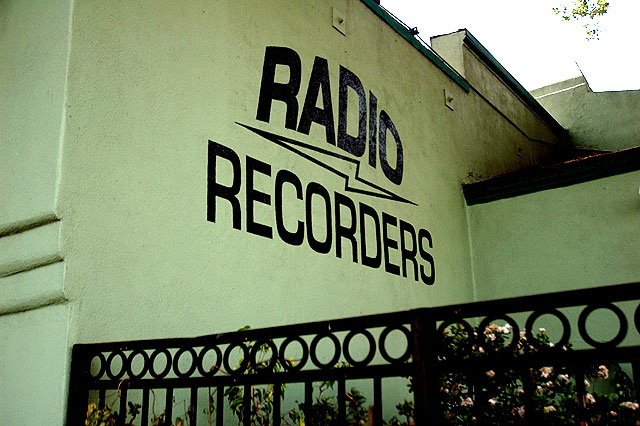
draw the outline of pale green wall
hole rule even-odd
[[[547,146],[535,146],[475,92],[466,93],[361,3],[355,0],[326,1],[220,2],[79,2],[74,10],[60,208],[67,268],[65,287],[76,308],[73,324],[74,342],[194,335],[235,329],[250,323],[254,327],[390,311],[473,299],[466,214],[460,184],[471,175],[484,175],[516,169],[547,153]],[[224,209],[217,223],[206,221],[207,143],[210,139],[232,148],[243,161],[246,154],[272,164],[272,177],[258,176],[258,189],[272,193],[275,172],[285,168],[297,174],[305,185],[312,180],[365,203],[432,232],[437,273],[436,284],[431,287],[342,259],[313,252],[305,242],[300,248],[286,245],[276,236],[270,240],[233,229]],[[255,120],[265,46],[289,46],[302,56],[301,106],[315,55],[328,59],[334,107],[337,111],[337,86],[339,65],[347,66],[378,99],[378,110],[386,109],[401,133],[405,156],[404,183],[397,188],[384,179],[379,171],[363,167],[364,177],[417,203],[419,207],[344,192],[343,180],[236,125],[236,121],[327,148],[322,127],[313,124],[309,137],[283,128],[284,110],[275,102],[270,124]],[[346,15],[346,37],[331,26],[333,6]],[[259,221],[273,225],[272,208],[258,207]],[[456,97],[454,112],[444,105],[444,88]],[[301,215],[298,199],[284,204],[289,214]],[[518,144],[527,145],[530,155],[518,156]],[[518,113],[528,119],[533,113],[522,108]]]
[[[474,37],[465,28],[450,34],[433,37],[431,43],[434,50],[439,54],[469,82],[472,90],[480,96],[501,115],[500,120],[485,116],[478,125],[480,129],[490,127],[502,127],[518,131],[519,135],[511,138],[512,144],[501,143],[504,149],[509,148],[511,152],[505,151],[498,158],[507,161],[515,155],[520,159],[520,166],[525,167],[549,161],[557,161],[559,149],[565,144],[564,135],[558,134],[557,123],[551,123],[531,112],[531,107],[522,99],[529,94],[522,88],[522,93],[517,93],[505,83],[511,75],[499,75],[474,52],[470,45],[473,41],[466,40]],[[496,167],[488,171],[473,170],[475,180],[485,179],[504,173],[505,167]],[[499,64],[499,58],[492,58]],[[455,97],[452,105],[456,106]],[[486,151],[492,155],[493,151]],[[514,169],[506,168],[509,171]]]
[[[473,251],[474,277],[479,299],[488,299],[634,282],[640,281],[640,264],[637,257],[640,252],[640,172],[633,172],[575,185],[468,207]]]
[[[507,296],[508,265],[495,266],[495,257],[538,244],[527,235],[538,235],[548,224],[516,199],[467,209],[460,183],[511,171],[550,159],[559,147],[558,136],[486,69],[480,61],[462,52],[473,90],[466,92],[358,0],[299,1],[109,2],[86,0],[73,5],[0,2],[3,58],[3,109],[12,119],[2,123],[10,155],[0,157],[10,185],[3,185],[0,236],[0,321],[6,346],[24,348],[3,360],[0,379],[13,385],[29,367],[34,377],[15,392],[2,394],[13,420],[32,402],[30,385],[61,390],[38,402],[52,421],[37,420],[32,424],[61,424],[67,383],[67,353],[72,343],[198,335],[233,330],[248,324],[258,327],[470,301],[476,298]],[[378,99],[378,111],[387,110],[401,135],[406,163],[402,185],[391,184],[378,169],[362,165],[362,177],[418,204],[412,205],[345,192],[343,179],[239,126],[236,121],[342,154],[324,141],[324,129],[314,123],[309,136],[284,128],[284,107],[275,101],[269,124],[255,119],[266,46],[292,47],[302,59],[301,107],[315,56],[328,59],[334,115],[337,124],[339,66],[349,68]],[[316,254],[305,241],[300,248],[284,244],[275,233],[273,187],[276,172],[285,169],[297,174],[304,187],[312,181],[352,199],[431,232],[437,282],[431,286],[364,266],[334,254]],[[246,233],[244,201],[242,230],[234,230],[224,202],[216,222],[207,222],[207,140],[226,145],[239,155],[244,173],[247,155],[272,165],[271,178],[257,173],[256,188],[272,195],[272,206],[257,205],[257,221],[274,227],[273,240]],[[549,190],[547,210],[581,208],[590,194],[574,189],[571,206]],[[569,274],[553,276],[570,289],[585,275],[593,278],[592,285],[602,284],[603,275],[581,272],[582,263],[575,261],[579,277],[570,283]],[[289,198],[283,203],[290,224],[303,217],[302,201]],[[634,250],[637,238],[621,236],[634,230],[628,216],[613,228]],[[346,17],[346,37],[331,26],[334,6]],[[556,288],[556,282],[538,280],[530,288],[545,292]],[[631,263],[613,282],[639,274]],[[535,269],[525,253],[514,257],[524,268]],[[354,164],[331,163],[344,172],[354,172]],[[580,257],[590,253],[577,243],[570,248]],[[43,365],[32,366],[40,353],[49,357]],[[445,105],[445,91],[454,98],[452,111]],[[531,227],[524,235],[514,231],[523,222]],[[541,249],[541,263],[554,260]],[[350,104],[351,117],[358,106]]]
[[[64,137],[64,105],[70,35],[71,1],[23,1],[1,0],[0,5],[0,130],[0,425],[63,425],[66,402],[68,354],[68,331],[70,320],[70,307],[65,304],[64,283],[65,266],[60,244],[61,230],[56,203],[58,185],[61,144]]]
[[[62,138],[64,114],[62,113],[69,43],[69,1],[23,1],[3,0],[0,4],[0,105],[0,188],[0,234],[13,226],[39,218],[54,215],[60,144]]]
[[[592,92],[583,76],[531,91],[536,98],[568,131],[574,145],[584,148],[608,151],[616,151],[637,146],[640,142],[640,122],[637,117],[640,109],[640,90],[635,90],[611,92]]]
[[[2,425],[64,425],[68,379],[67,374],[69,307],[65,305],[57,305],[23,313],[0,316],[0,419]]]

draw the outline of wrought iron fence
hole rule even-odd
[[[636,393],[640,371],[640,284],[627,284],[605,287],[368,316],[186,338],[75,345],[73,349],[67,421],[67,426],[88,424],[112,413],[115,424],[170,425],[178,413],[185,425],[262,424],[327,424],[326,411],[324,420],[312,420],[319,403],[319,387],[335,384],[331,425],[353,424],[353,405],[365,404],[347,384],[356,383],[369,389],[366,416],[371,425],[396,424],[509,424],[636,424]],[[628,375],[634,378],[613,405],[609,413],[598,414],[587,380],[594,374],[596,383],[615,367],[618,382]],[[412,412],[403,419],[389,420],[389,401],[398,401],[400,387],[383,385],[387,380],[405,380],[411,387]],[[294,387],[299,403],[283,407],[284,395]],[[184,402],[179,410],[174,408],[180,398]],[[539,334],[545,324],[546,334]]]

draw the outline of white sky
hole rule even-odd
[[[582,22],[565,22],[551,12],[553,7],[563,5],[571,6],[574,0],[382,0],[383,6],[411,27],[417,27],[421,38],[428,42],[431,36],[450,33],[462,28],[467,28],[526,89],[530,90],[580,75],[577,63],[594,91],[635,90],[640,89],[640,51],[636,28],[640,22],[640,0],[609,0],[611,5],[608,14],[598,19],[601,39],[587,41]]]

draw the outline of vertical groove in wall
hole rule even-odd
[[[465,206],[465,211],[466,223],[468,239],[468,248],[470,267],[471,276],[472,292],[472,301],[474,302],[478,301],[476,278],[475,269],[473,233],[472,235],[471,225],[470,210],[469,206]]]

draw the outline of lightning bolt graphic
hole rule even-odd
[[[235,123],[276,144],[304,158],[344,179],[345,183],[344,191],[351,192],[381,198],[404,203],[412,204],[417,206],[417,204],[405,198],[399,196],[387,190],[360,177],[360,162],[352,158],[285,137],[255,128],[238,122]],[[303,151],[303,149],[312,151],[319,154],[350,163],[355,165],[355,174],[352,176],[338,170],[330,165]],[[349,184],[352,179],[368,188],[366,189],[358,188]]]

